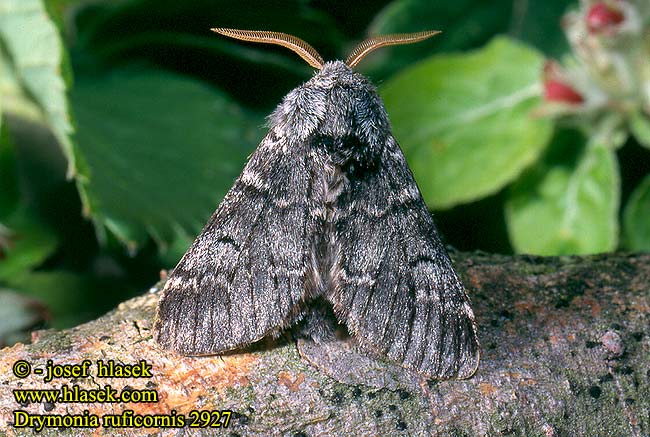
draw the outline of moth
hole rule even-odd
[[[312,78],[288,93],[270,116],[268,133],[253,153],[238,179],[169,277],[161,293],[154,328],[155,337],[162,347],[190,356],[217,354],[244,347],[267,336],[276,336],[308,315],[313,300],[326,301],[361,348],[434,379],[466,378],[472,376],[478,366],[480,353],[475,322],[469,299],[439,237],[433,221],[402,152],[393,135],[386,110],[372,83],[353,69],[365,55],[379,47],[420,41],[435,35],[435,31],[379,36],[361,42],[345,61],[324,62],[315,49],[301,39],[282,33],[218,28],[213,31],[240,40],[281,45],[295,52],[317,70]]]

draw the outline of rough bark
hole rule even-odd
[[[356,383],[341,383],[316,369],[298,354],[295,342],[288,335],[273,344],[268,343],[221,357],[186,358],[162,351],[151,338],[151,328],[158,295],[155,291],[128,301],[102,318],[65,331],[42,331],[34,334],[33,343],[4,349],[0,356],[0,423],[9,434],[32,435],[31,429],[12,429],[13,411],[18,409],[37,414],[118,414],[130,409],[136,414],[188,414],[193,409],[235,410],[228,429],[216,430],[223,435],[426,435],[613,435],[650,435],[650,255],[620,254],[589,257],[508,257],[475,253],[452,254],[473,302],[484,354],[477,375],[466,381],[427,382],[416,378],[388,379],[384,389],[362,384],[365,375],[359,375]],[[97,389],[109,384],[120,392],[126,385],[133,389],[152,388],[160,395],[157,403],[36,403],[18,406],[11,390],[30,388],[56,389],[64,384]],[[58,364],[92,361],[91,377],[43,382],[43,377],[32,374],[22,380],[13,375],[12,366],[17,360],[27,360],[34,368],[43,368],[49,359]],[[44,429],[41,435],[119,434],[212,435],[215,430],[108,428]],[[95,361],[112,359],[122,363],[135,363],[143,359],[152,365],[153,378],[98,378]],[[387,365],[387,375],[396,370]]]

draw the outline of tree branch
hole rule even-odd
[[[429,382],[389,365],[370,374],[357,374],[355,382],[341,383],[315,368],[299,355],[294,341],[287,337],[223,356],[192,358],[180,357],[160,349],[150,335],[158,293],[151,293],[122,303],[114,311],[94,321],[63,331],[41,331],[33,334],[33,344],[5,348],[0,358],[0,422],[11,434],[32,435],[32,428],[12,428],[15,409],[32,414],[98,415],[100,428],[73,429],[43,428],[43,435],[78,435],[82,433],[141,435],[154,433],[175,434],[177,430],[163,427],[102,429],[101,416],[132,410],[134,416],[170,414],[174,410],[190,423],[190,410],[234,410],[228,430],[241,435],[394,435],[403,432],[410,435],[649,435],[650,427],[650,255],[608,255],[589,257],[510,257],[475,253],[453,255],[475,309],[484,356],[476,376],[466,381]],[[57,389],[76,385],[81,389],[107,390],[155,390],[159,401],[148,403],[86,403],[44,402],[19,405],[14,398],[14,389]],[[101,378],[97,373],[97,361],[133,364],[144,360],[151,365],[152,378]],[[33,369],[45,369],[48,359],[55,364],[79,364],[90,359],[89,377],[63,378],[46,383]],[[11,369],[17,360],[26,360],[33,367],[30,375],[20,380]]]

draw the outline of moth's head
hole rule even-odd
[[[246,41],[280,45],[293,51],[297,54],[311,66],[320,70],[326,65],[323,59],[313,47],[301,39],[285,33],[265,31],[256,31],[221,28],[214,28],[213,31],[229,37]],[[393,45],[409,44],[421,41],[439,33],[439,31],[423,31],[421,32],[384,35],[372,37],[361,42],[352,50],[345,62],[345,65],[352,69],[369,53],[378,48]]]

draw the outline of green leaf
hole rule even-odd
[[[506,38],[497,38],[483,49],[465,54],[435,56],[401,73],[386,83],[381,92],[391,119],[396,137],[402,146],[424,196],[431,208],[448,208],[460,203],[472,201],[496,192],[519,175],[523,169],[536,160],[548,142],[552,131],[550,120],[532,118],[530,112],[538,105],[541,89],[539,78],[543,60],[536,51]]]
[[[596,144],[583,147],[580,141],[569,143],[566,138],[554,141],[554,148],[571,148],[577,152],[576,162],[554,160],[547,157],[524,175],[512,188],[506,206],[506,219],[512,244],[517,252],[543,255],[582,254],[596,253],[614,250],[617,246],[620,185],[617,160],[614,152],[604,145]]]
[[[289,90],[312,75],[314,70],[288,49],[260,44],[247,44],[213,33],[210,29],[216,27],[231,27],[247,29],[277,29],[304,39],[317,48],[325,59],[339,58],[336,51],[344,46],[343,39],[336,22],[318,7],[302,0],[285,0],[281,2],[256,1],[243,3],[238,0],[220,0],[216,8],[214,0],[195,0],[188,2],[173,0],[131,0],[118,2],[110,1],[88,2],[75,9],[75,36],[71,50],[78,75],[81,68],[104,68],[132,63],[147,62],[171,71],[179,71],[214,84],[250,107],[269,109]],[[264,11],[260,14],[250,13],[255,10]]]
[[[6,100],[10,103],[15,100],[17,108],[28,106],[23,101],[26,96],[41,112],[40,116],[51,129],[59,142],[68,161],[69,174],[74,174],[75,160],[72,141],[70,137],[72,129],[65,92],[66,86],[62,76],[63,48],[57,29],[48,16],[41,0],[3,0],[0,4],[0,45],[6,52],[3,57],[9,61],[12,73],[21,90],[20,95]],[[11,105],[2,110],[12,110]]]
[[[53,253],[57,246],[57,238],[50,228],[44,225],[34,211],[21,203],[19,196],[13,146],[9,140],[6,128],[0,135],[0,281],[5,280],[39,265],[49,256]]]
[[[534,46],[550,57],[559,58],[568,52],[570,47],[561,24],[563,16],[571,7],[577,6],[577,2],[573,0],[555,0],[540,2],[536,1],[518,2],[510,2],[513,8],[508,33],[509,35]]]
[[[395,0],[387,5],[374,19],[369,30],[369,34],[378,35],[432,29],[443,31],[430,43],[424,43],[385,49],[373,55],[376,64],[372,70],[374,75],[384,76],[388,73],[397,71],[412,62],[423,59],[432,53],[432,49],[438,51],[458,51],[480,47],[496,34],[506,34],[533,45],[546,53],[557,57],[568,50],[568,44],[560,26],[561,17],[573,0],[555,0],[551,2],[515,2],[508,0],[459,0],[451,2],[445,2],[425,0]]]
[[[10,64],[9,55],[0,43],[0,115],[8,112],[32,120],[41,120],[42,116],[40,110],[25,93],[18,81],[15,72]],[[6,124],[6,120],[0,120],[0,123]]]
[[[422,30],[440,30],[444,33],[437,36],[430,42],[384,49],[372,55],[372,59],[363,62],[369,65],[373,76],[387,76],[414,61],[424,59],[431,54],[434,47],[438,51],[464,50],[481,46],[495,34],[506,30],[510,19],[509,15],[510,2],[506,0],[498,0],[490,2],[484,2],[476,0],[461,0],[453,2],[438,2],[426,0],[398,0],[390,3],[374,18],[368,33],[374,35],[411,32]],[[376,65],[372,66],[373,58]]]
[[[260,120],[245,113],[224,95],[201,83],[181,76],[147,69],[126,69],[103,76],[79,77],[71,95],[71,101],[78,116],[77,141],[81,163],[78,184],[87,213],[93,217],[100,233],[106,228],[133,250],[149,235],[153,236],[163,247],[179,235],[196,235],[240,172],[248,152],[252,150],[259,134],[256,128]]]
[[[32,215],[30,210],[22,209],[8,217],[1,218],[0,231],[0,281],[9,279],[20,273],[27,271],[43,263],[47,257],[53,253],[57,246],[57,236]]]
[[[650,251],[650,174],[648,174],[635,189],[631,195],[628,201],[623,214],[624,237],[625,247],[630,250],[637,251]]]
[[[641,112],[637,112],[632,114],[629,120],[629,126],[631,131],[638,143],[645,147],[650,148],[650,119],[646,115]]]
[[[15,151],[9,139],[9,135],[6,128],[0,132],[0,219],[6,216],[17,207],[19,200],[17,177],[15,166]]]

